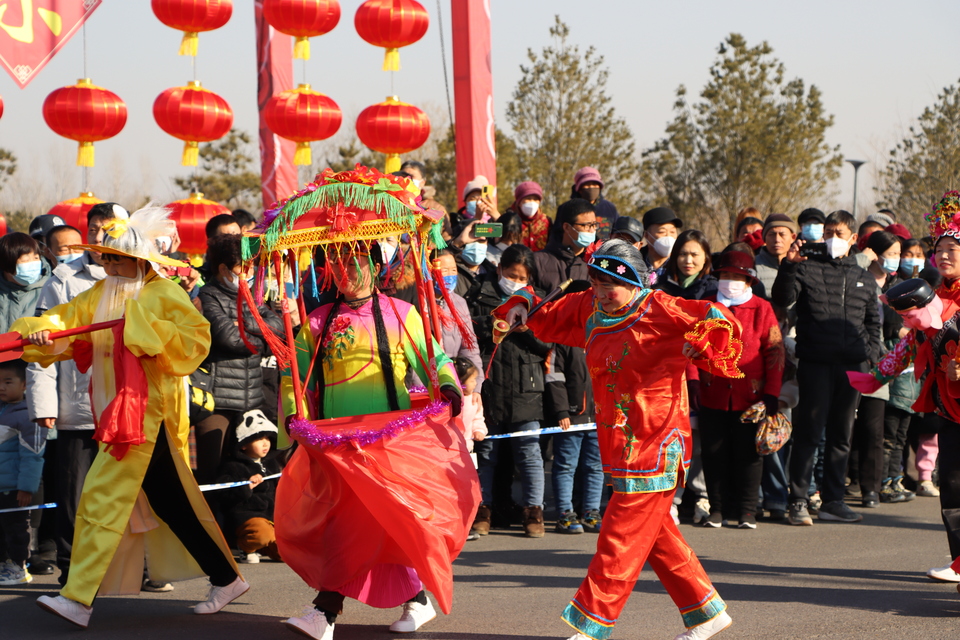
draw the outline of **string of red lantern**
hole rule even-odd
[[[201,87],[200,81],[192,81],[186,86],[170,88],[161,93],[154,102],[153,109],[154,118],[163,131],[185,142],[182,160],[183,166],[194,166],[198,164],[199,151],[198,146],[199,142],[209,142],[223,137],[233,125],[233,113],[228,103],[219,95]]]
[[[422,146],[428,138],[431,130],[429,119],[423,111],[417,107],[400,101],[395,95],[385,101],[364,109],[359,116],[356,125],[357,134],[361,141],[371,149],[387,154],[385,173],[391,173],[399,170],[401,165],[400,155],[414,150]]]
[[[399,48],[415,43],[423,37],[429,27],[429,15],[423,6],[415,0],[366,0],[357,10],[355,17],[355,28],[362,39],[369,43],[386,49],[383,66],[383,70],[396,71],[400,69],[399,56]]]
[[[338,105],[326,95],[311,90],[310,85],[301,83],[297,89],[281,92],[273,96],[265,107],[264,114],[267,125],[273,132],[282,137],[297,142],[297,147],[294,158],[294,165],[312,165],[312,159],[310,142],[329,138],[339,130],[342,122],[342,113]]]
[[[198,33],[215,30],[225,25],[232,15],[232,0],[151,0],[151,7],[156,17],[167,26],[184,32],[179,51],[179,55],[196,56],[198,47]]]
[[[338,0],[263,0],[263,17],[275,29],[281,33],[295,37],[294,58],[308,60],[310,56],[309,38],[323,35],[333,30],[337,25],[341,16],[341,10]]]
[[[79,80],[77,84],[54,90],[46,98],[43,105],[43,117],[48,126],[57,134],[79,143],[77,161],[77,166],[92,167],[95,159],[93,143],[110,138],[118,134],[124,128],[127,118],[127,109],[125,103],[115,94],[103,88],[93,85],[89,78]]]

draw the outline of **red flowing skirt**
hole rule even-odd
[[[300,445],[284,471],[277,489],[275,512],[277,542],[284,561],[312,588],[322,591],[336,591],[376,607],[394,607],[410,599],[422,588],[432,591],[444,613],[451,611],[453,583],[452,563],[463,547],[480,499],[478,478],[462,435],[445,410],[397,430],[387,427],[411,412],[399,411],[312,422],[323,441],[294,433]],[[361,437],[341,444],[330,444],[329,437],[337,434]]]

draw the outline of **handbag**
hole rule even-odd
[[[215,403],[213,392],[213,373],[201,366],[192,374],[188,378],[190,390],[189,415],[191,424],[195,425],[214,413]]]
[[[775,416],[767,417],[759,423],[756,435],[756,449],[759,455],[767,455],[779,451],[791,437],[792,431],[792,425],[789,419],[783,413],[777,413]]]

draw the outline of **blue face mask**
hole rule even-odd
[[[476,214],[477,201],[475,200],[466,203],[465,208],[464,215],[469,218],[474,218]]]
[[[579,231],[578,236],[575,242],[578,246],[582,248],[586,248],[592,244],[596,239],[596,231]]]
[[[802,225],[801,230],[801,238],[806,241],[819,242],[823,237],[824,224],[816,223],[807,223]]]
[[[463,250],[461,256],[464,262],[472,266],[478,266],[483,262],[486,256],[486,251],[487,247],[486,243],[477,242],[473,242],[466,245]]]
[[[36,260],[30,262],[17,264],[16,273],[13,277],[16,282],[23,286],[29,286],[39,281],[42,275],[42,264],[40,260]]]
[[[915,270],[918,272],[924,270],[926,261],[922,258],[902,258],[900,262],[900,269],[908,276],[912,276]]]
[[[899,258],[883,258],[882,263],[883,268],[885,272],[893,274],[897,272],[900,262]]]
[[[61,255],[57,256],[58,263],[63,264],[67,264],[75,261],[80,258],[85,254],[82,253],[70,253],[66,255]]]

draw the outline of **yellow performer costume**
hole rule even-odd
[[[179,286],[159,276],[147,262],[174,262],[157,254],[149,231],[170,225],[162,208],[137,211],[129,220],[108,221],[104,246],[86,247],[95,251],[138,259],[138,279],[108,277],[68,303],[54,307],[40,317],[19,319],[11,328],[25,337],[40,331],[54,332],[119,318],[125,322],[117,328],[57,340],[53,346],[27,346],[23,358],[47,366],[58,360],[77,358],[79,362],[92,346],[92,397],[101,448],[86,478],[77,515],[71,566],[62,597],[89,607],[97,595],[138,594],[143,578],[144,557],[148,557],[150,578],[166,582],[210,575],[212,584],[218,588],[240,581],[246,589],[229,549],[188,465],[189,423],[183,377],[192,373],[208,354],[211,342],[209,324]],[[142,435],[139,444],[122,445],[99,435],[110,430],[108,408],[117,396],[130,393],[131,379],[139,377],[147,398],[133,397],[142,414]],[[115,369],[120,350],[143,369],[133,376]],[[59,610],[40,601],[40,605],[81,626],[87,626]],[[116,420],[121,430],[130,428],[129,421]],[[202,602],[196,613],[215,613],[202,609]],[[120,413],[121,419],[136,414]]]

